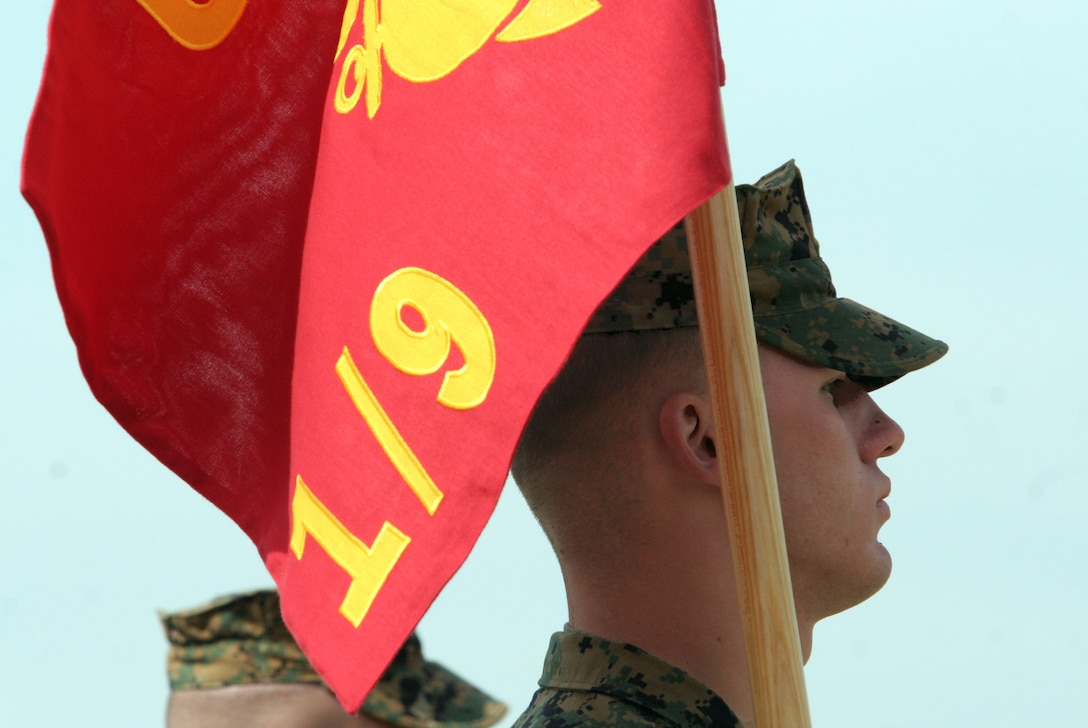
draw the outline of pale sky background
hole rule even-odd
[[[841,293],[951,343],[945,360],[880,392],[877,400],[907,431],[907,445],[886,467],[894,482],[891,520],[882,532],[896,566],[890,584],[870,601],[817,627],[807,680],[814,725],[834,728],[1082,726],[1088,703],[1088,534],[1088,491],[1082,469],[1088,424],[1084,301],[1088,277],[1088,226],[1084,223],[1088,160],[1088,6],[1080,2],[783,2],[719,4],[729,82],[724,94],[736,179],[748,183],[792,156],[803,169],[816,231]],[[6,2],[0,37],[0,484],[0,726],[161,727],[166,698],[165,645],[154,610],[185,608],[220,593],[271,584],[254,549],[239,529],[131,441],[89,395],[56,301],[43,237],[17,189],[22,140],[40,77],[49,2]],[[510,724],[534,690],[549,635],[565,622],[562,587],[552,555],[514,488],[509,486],[475,552],[420,627],[426,652],[511,704]]]

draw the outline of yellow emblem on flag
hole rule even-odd
[[[382,56],[392,72],[403,79],[417,83],[430,82],[446,76],[482,47],[516,6],[518,0],[348,0],[335,59],[343,63],[333,103],[340,113],[352,112],[365,92],[368,118],[373,118],[381,104]],[[501,42],[517,42],[546,36],[570,27],[602,7],[597,0],[530,0],[495,39]],[[362,42],[347,46],[360,14],[360,2],[362,6]],[[353,84],[349,93],[349,76]]]

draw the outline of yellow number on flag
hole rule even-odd
[[[371,547],[367,546],[343,526],[340,522],[317,498],[299,476],[292,502],[292,526],[290,547],[297,559],[302,560],[307,534],[311,535],[318,544],[351,578],[351,583],[338,611],[354,626],[358,627],[411,539],[386,520]]]
[[[180,44],[192,50],[205,50],[217,46],[230,34],[244,11],[247,0],[208,0],[201,4],[188,0],[136,0],[162,26],[164,30]]]
[[[436,373],[450,357],[452,342],[457,345],[465,361],[460,368],[445,374],[436,399],[444,406],[459,410],[471,409],[484,401],[494,378],[496,359],[495,345],[490,325],[472,301],[450,282],[426,270],[410,267],[394,272],[380,283],[373,298],[370,315],[370,329],[377,349],[399,371],[416,377]],[[387,456],[430,515],[434,515],[444,495],[419,461],[368,385],[345,347],[335,367],[342,384]],[[401,318],[404,307],[412,308],[423,320],[423,330],[415,331]]]
[[[494,378],[496,359],[494,338],[489,323],[472,301],[450,282],[431,272],[410,266],[394,272],[377,287],[371,307],[370,328],[376,347],[395,368],[408,374],[420,376],[436,373],[449,358],[451,342],[457,345],[464,359],[464,366],[445,374],[437,399],[443,406],[460,410],[472,409],[484,401]],[[414,331],[403,321],[402,312],[405,307],[413,308],[424,320],[423,331]]]
[[[462,411],[482,404],[492,384],[497,363],[492,329],[477,307],[456,287],[436,274],[414,267],[397,270],[380,283],[373,298],[370,319],[371,332],[378,350],[397,370],[419,377],[437,372],[450,357],[452,343],[458,345],[465,363],[458,370],[446,373],[437,398],[445,406]],[[411,539],[386,520],[370,548],[356,537],[317,499],[299,474],[292,502],[292,522],[290,546],[297,559],[302,560],[307,535],[311,535],[332,560],[351,576],[352,582],[338,611],[358,628]],[[434,483],[370,389],[345,346],[335,368],[344,388],[388,457],[430,515],[434,515],[444,495]],[[403,321],[402,312],[405,307],[413,308],[423,319],[422,331],[415,331]]]
[[[382,448],[402,477],[424,506],[429,515],[434,515],[443,497],[442,491],[437,487],[388,416],[359,372],[346,346],[335,366],[338,375],[354,404],[367,423]]]

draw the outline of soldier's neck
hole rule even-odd
[[[633,568],[626,575],[622,569],[576,574],[565,566],[570,624],[577,629],[638,646],[696,678],[720,696],[747,726],[753,723],[752,703],[742,626],[730,555],[727,547],[715,553],[711,546],[705,553],[681,555],[673,553],[638,554],[634,547],[631,554]]]

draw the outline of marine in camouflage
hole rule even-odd
[[[160,615],[169,644],[167,666],[171,690],[192,690],[256,684],[287,683],[324,685],[283,622],[278,593],[270,589],[224,597],[195,609]],[[440,665],[424,659],[419,639],[413,632],[361,706],[360,713],[402,728],[483,728],[497,723],[506,712],[506,706]]]
[[[791,160],[751,185],[737,186],[736,193],[756,337],[762,342],[800,360],[841,371],[869,391],[937,360],[947,351],[947,346],[853,301],[838,296],[814,234],[800,171]],[[514,728],[584,728],[670,726],[727,728],[741,724],[723,699],[695,678],[636,647],[568,629],[553,636],[538,690]],[[590,336],[699,326],[686,233],[681,223],[656,241],[594,313],[584,332]]]
[[[762,342],[805,361],[842,371],[870,391],[937,360],[947,351],[947,346],[849,299],[838,297],[826,264],[821,260],[799,169],[792,160],[750,185],[737,186],[736,192],[756,336]],[[680,224],[653,245],[592,316],[585,333],[607,333],[698,326],[686,233]]]
[[[552,636],[540,684],[529,706],[515,724],[513,728],[596,728],[699,727],[732,728],[741,725],[733,712],[721,698],[698,680],[635,646],[605,639],[568,628]]]

